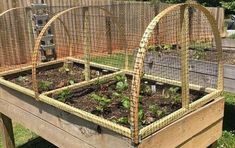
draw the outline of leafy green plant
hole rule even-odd
[[[63,68],[62,66],[59,70],[59,72],[64,73],[69,73],[71,70],[70,66],[71,68],[70,63],[64,63]]]
[[[143,108],[141,104],[139,104],[139,108],[138,115],[139,121],[141,122],[144,116],[144,112]]]
[[[152,94],[152,90],[150,86],[146,84],[141,84],[140,89],[140,93],[146,95],[151,95]]]
[[[128,118],[129,117],[122,117],[118,119],[117,118],[117,123],[124,124],[128,124],[129,123]]]
[[[116,85],[116,89],[118,92],[122,92],[126,90],[127,88],[128,90],[128,85],[126,76],[124,75],[117,75],[115,78],[117,82]]]
[[[119,81],[121,82],[117,82],[116,85],[116,89],[118,92],[122,92],[126,90],[128,88],[128,84],[125,80],[124,82]]]
[[[65,102],[71,99],[73,95],[72,94],[70,90],[68,89],[66,89],[64,90],[58,94],[57,100],[61,102]]]
[[[122,74],[118,74],[120,75],[115,76],[115,80],[119,82],[123,82],[127,80],[126,76]]]
[[[157,105],[150,105],[149,107],[149,111],[153,114],[159,116],[157,117],[164,116],[165,115],[165,111],[162,109]]]
[[[40,81],[39,80],[38,85],[39,90],[44,91],[46,91],[50,89],[53,83],[54,82],[46,81]]]
[[[165,44],[163,45],[152,45],[148,46],[148,51],[153,52],[160,52],[169,51],[174,47],[170,44]]]
[[[28,78],[24,76],[19,76],[17,79],[17,81],[22,82],[28,81]]]
[[[73,85],[75,82],[75,80],[72,80],[72,79],[67,82],[71,85]]]
[[[127,109],[130,109],[130,101],[129,97],[123,95],[122,98],[121,103],[122,101],[122,106]]]
[[[197,47],[199,48],[195,48],[193,55],[193,58],[198,60],[203,59],[204,59],[206,55],[205,48],[201,47]]]
[[[94,93],[93,93],[90,95],[91,99],[95,100],[98,104],[98,106],[96,108],[97,111],[104,112],[104,111],[107,107],[111,101],[111,99],[109,99],[103,96],[98,95]]]
[[[180,87],[172,87],[174,86],[170,87],[169,89],[165,90],[163,90],[162,95],[165,99],[173,99],[176,103],[180,103],[181,101],[181,97],[180,93],[177,92],[180,90]]]

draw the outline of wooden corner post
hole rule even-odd
[[[3,143],[3,147],[6,148],[15,148],[15,144],[13,130],[12,122],[10,118],[1,113],[0,114],[0,126],[2,134]]]
[[[185,5],[182,5],[180,8],[180,19],[181,33],[180,37],[181,47],[181,73],[182,91],[182,107],[185,108],[189,108],[189,68],[188,70],[189,64],[188,56],[189,40],[189,13],[188,9],[189,7]]]

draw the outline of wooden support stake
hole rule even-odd
[[[83,19],[83,33],[84,33],[83,37],[84,51],[85,67],[84,73],[85,75],[85,79],[86,81],[90,80],[90,53],[91,47],[90,34],[89,29],[90,25],[88,13],[88,7],[81,8],[83,9],[83,15],[82,13]]]
[[[30,7],[26,7],[26,12],[28,25],[27,25],[29,33],[28,36],[29,34],[29,41],[30,51],[33,51],[34,46],[35,42],[35,36],[34,35],[32,21],[31,22],[32,18],[32,13],[31,15],[32,12]]]
[[[2,133],[3,143],[3,147],[6,148],[14,148],[15,146],[14,138],[13,129],[12,123],[11,119],[4,115],[5,114],[0,113],[0,125]]]
[[[106,16],[105,18],[106,28],[106,38],[107,46],[108,54],[112,54],[112,42],[111,27],[111,21],[110,16]]]
[[[127,41],[126,42],[125,23],[126,25],[125,20],[125,6],[124,6],[120,8],[119,19],[120,17],[119,23],[119,27],[118,25],[120,34],[120,40],[119,44],[120,44],[121,51],[125,51],[125,64],[124,66],[125,70],[128,70],[129,61],[128,56]]]

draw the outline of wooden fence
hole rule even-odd
[[[122,24],[124,26],[125,38],[127,44],[127,48],[132,51],[137,48],[145,29],[151,20],[160,12],[170,5],[167,4],[153,5],[147,2],[142,3],[138,2],[114,2],[111,0],[44,0],[49,6],[50,10],[53,14],[71,7],[79,5],[83,6],[86,5],[109,5],[108,8],[113,14]],[[28,14],[28,9],[21,9],[23,10],[14,11],[9,13],[0,19],[1,38],[0,43],[0,68],[7,66],[30,63],[31,59],[31,54],[33,46],[32,33],[30,30],[30,17]],[[120,34],[114,24],[111,23],[109,27],[107,27],[107,19],[104,18],[91,21],[91,26],[102,29],[99,31],[93,30],[91,38],[92,40],[92,45],[98,52],[111,50],[107,48],[118,48],[115,46],[121,46],[120,39]],[[178,24],[177,13],[175,14],[169,14],[169,16],[163,19],[159,26],[161,33],[158,37],[162,43],[175,43],[175,42],[179,32],[174,28],[179,28]],[[82,52],[81,46],[81,38],[77,35],[82,32],[82,20],[78,18],[82,15],[81,14],[76,17],[73,16],[73,13],[69,13],[61,18],[69,29],[69,31],[72,37],[72,47],[77,49],[78,52]],[[191,35],[194,40],[198,40],[202,36],[207,36],[212,39],[212,33],[209,27],[208,23],[203,14],[195,10],[192,17]],[[14,7],[27,7],[33,2],[37,2],[37,0],[0,0],[0,12],[1,12]],[[55,38],[58,48],[67,48],[67,40],[63,25],[58,23],[54,25],[56,38]],[[225,68],[225,88],[229,91],[235,91],[235,88],[230,84],[235,82],[235,77],[233,76],[234,66],[226,65]],[[211,8],[210,6],[209,10],[216,19],[221,35],[222,37],[224,33],[223,21],[224,19],[224,10],[221,8]],[[111,33],[107,34],[105,29],[109,28],[111,26]],[[59,50],[61,54],[69,54],[64,50]],[[93,16],[95,13],[102,15],[98,10],[93,12]],[[124,16],[119,16],[121,11],[123,15]],[[110,46],[108,42],[112,43]]]

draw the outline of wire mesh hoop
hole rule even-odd
[[[24,7],[14,7],[16,8],[12,8],[5,11],[1,13],[0,12],[0,17],[1,17],[7,13],[8,13],[15,10],[20,9],[24,9]]]
[[[139,130],[139,122],[138,115],[140,86],[141,78],[143,72],[144,60],[147,51],[147,47],[150,39],[151,37],[154,33],[154,29],[157,25],[161,19],[169,13],[177,9],[181,9],[181,13],[182,12],[186,12],[185,11],[186,8],[191,7],[196,9],[202,12],[206,17],[212,29],[216,45],[216,47],[218,55],[217,59],[218,67],[218,72],[217,89],[222,91],[223,89],[223,72],[222,55],[222,51],[220,35],[216,22],[216,21],[209,11],[204,7],[199,4],[195,3],[182,3],[184,4],[179,4],[171,6],[167,8],[157,15],[150,23],[145,31],[145,32],[140,43],[134,67],[134,74],[132,82],[131,91],[131,98],[130,119],[132,131],[131,135],[132,139],[135,144],[138,144],[140,139]],[[186,56],[188,48],[186,46],[186,50],[183,51]],[[187,68],[183,70],[187,70],[186,73],[188,73],[188,68]]]
[[[35,93],[35,97],[38,101],[39,97],[38,98],[39,94],[37,83],[36,70],[38,61],[38,57],[40,46],[41,39],[42,39],[44,34],[46,31],[54,21],[58,19],[62,24],[63,25],[68,36],[69,41],[69,43],[71,38],[67,28],[64,23],[59,17],[60,17],[73,10],[79,9],[90,8],[96,8],[103,11],[106,15],[111,17],[112,21],[117,25],[118,29],[121,33],[123,32],[121,26],[119,22],[115,20],[112,14],[108,9],[104,8],[101,6],[76,6],[78,7],[73,7],[58,13],[59,14],[54,15],[47,23],[43,28],[39,35],[38,36],[35,42],[35,45],[33,50],[32,59],[32,75],[33,89]],[[69,56],[72,56],[72,49],[70,46],[70,42],[69,44]],[[126,53],[127,55],[127,52]]]

